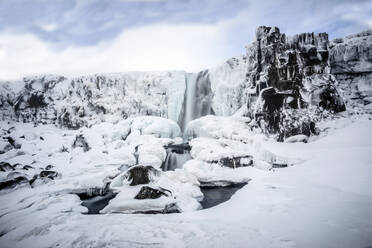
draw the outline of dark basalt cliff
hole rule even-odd
[[[323,108],[329,110],[337,112],[344,111],[345,107],[335,88],[336,80],[330,72],[328,40],[328,35],[325,33],[316,34],[312,33],[304,33],[291,37],[287,37],[279,31],[278,27],[270,27],[262,26],[257,29],[256,40],[247,50],[248,66],[248,79],[251,83],[253,90],[250,92],[252,96],[259,96],[263,89],[268,88],[273,88],[270,90],[265,90],[262,98],[265,102],[260,111],[266,111],[270,113],[283,107],[296,108],[306,107],[312,104]],[[332,97],[326,97],[332,93]]]
[[[282,140],[287,137],[298,134],[304,134],[309,135],[315,132],[313,115],[315,111],[335,113],[346,110],[344,102],[336,88],[337,82],[335,78],[330,72],[328,35],[324,33],[305,33],[296,35],[292,37],[287,37],[276,27],[259,26],[256,33],[256,40],[247,49],[247,61],[248,66],[247,79],[251,86],[248,108],[260,127],[266,132],[279,134],[278,140]]]

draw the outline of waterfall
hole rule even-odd
[[[171,170],[173,171],[178,168],[181,169],[186,162],[192,158],[189,152],[183,153],[180,154],[172,151],[169,151],[166,159],[162,169],[164,170],[162,171],[167,171]]]
[[[194,119],[196,99],[196,78],[195,74],[191,73],[186,73],[185,78],[186,88],[184,104],[184,115],[181,121],[182,121],[181,125],[180,126],[183,131],[185,129],[188,122]]]
[[[212,102],[213,94],[211,88],[211,83],[209,78],[209,74],[208,70],[207,70],[197,73],[199,74],[190,73],[186,73],[185,78],[186,89],[185,92],[183,107],[180,117],[178,121],[180,127],[182,131],[186,130],[187,125],[190,121],[203,116],[211,114],[215,114],[212,108]]]

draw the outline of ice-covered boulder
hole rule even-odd
[[[239,168],[235,170],[215,164],[196,159],[188,161],[184,166],[184,169],[189,173],[195,176],[199,181],[201,186],[228,186],[233,184],[242,183],[247,183],[250,179],[243,173],[239,173]]]
[[[251,134],[246,124],[250,119],[244,118],[224,117],[220,116],[208,115],[194,120],[189,123],[185,132],[185,137],[190,140],[197,137],[218,138],[239,139],[243,139],[250,136]]]
[[[140,134],[147,135],[153,135],[159,138],[175,138],[181,136],[181,132],[179,127],[176,122],[169,119],[159,117],[155,116],[142,116],[138,117],[130,118],[127,121],[130,126],[132,132],[139,131]],[[123,122],[124,125],[127,122]]]
[[[201,208],[199,201],[201,201],[203,196],[199,188],[199,183],[193,175],[181,170],[176,171],[162,172],[150,166],[136,166],[131,168],[119,175],[111,182],[110,187],[113,191],[118,192],[117,196],[109,202],[109,203],[100,213],[108,213],[117,212],[126,213],[168,213],[197,210]]]
[[[284,140],[284,143],[293,143],[300,142],[307,143],[308,139],[309,138],[305,135],[296,135],[289,137]]]
[[[129,182],[129,185],[133,186],[141,184],[148,184],[154,180],[160,175],[160,171],[159,171],[153,167],[149,166],[145,166],[140,165],[129,168],[125,173],[124,173],[112,181],[111,185],[112,187],[116,187],[122,185],[125,180]]]
[[[191,151],[191,155],[193,158],[212,163],[217,163],[221,160],[228,158],[232,158],[249,157],[252,153],[252,148],[250,145],[237,141],[226,139],[199,138],[196,138],[189,142],[192,148]]]

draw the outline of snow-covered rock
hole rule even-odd
[[[85,76],[70,78],[49,75],[23,78],[23,81],[11,82],[1,82],[0,107],[1,119],[10,119],[29,122],[55,123],[68,128],[74,129],[94,123],[105,121],[105,117],[116,116],[124,119],[129,116],[144,115],[153,115],[170,118],[177,121],[182,107],[185,88],[185,73],[177,71],[171,72],[150,72],[146,73],[136,72],[131,72],[119,74],[112,74]]]
[[[233,184],[241,183],[245,183],[249,182],[250,178],[243,174],[239,172],[242,168],[238,168],[234,170],[221,166],[217,164],[208,163],[201,160],[195,159],[189,161],[184,165],[184,169],[189,173],[195,176],[198,180],[202,186],[227,186]]]
[[[136,166],[129,169],[116,177],[111,183],[110,188],[115,191],[119,192],[117,196],[100,212],[105,213],[111,213],[115,212],[126,213],[167,213],[183,211],[190,211],[200,209],[199,201],[204,197],[200,191],[198,181],[190,174],[184,171],[162,172],[150,166]],[[145,195],[143,185],[154,192],[158,191],[157,195],[150,196],[150,194]]]
[[[189,123],[185,132],[185,137],[190,140],[197,137],[216,138],[241,139],[245,138],[250,137],[251,133],[246,124],[251,120],[248,118],[240,117],[234,118],[227,117],[208,115],[194,120]]]
[[[344,97],[349,104],[352,105],[358,104],[362,106],[370,104],[372,101],[372,30],[368,30],[357,34],[348,36],[344,38],[334,39],[330,45],[330,57],[331,73],[335,75],[339,83],[339,87],[343,90]]]

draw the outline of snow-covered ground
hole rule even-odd
[[[168,184],[182,208],[182,213],[166,214],[138,214],[108,213],[97,215],[83,215],[87,210],[77,195],[70,193],[76,190],[103,186],[105,181],[115,178],[120,183],[114,185],[119,194],[108,207],[117,207],[118,199],[126,200],[128,187],[120,177],[123,170],[122,165],[134,165],[137,160],[142,164],[159,168],[166,158],[166,151],[163,146],[171,143],[176,144],[182,141],[179,127],[172,121],[156,117],[138,117],[111,123],[107,122],[78,130],[64,130],[51,125],[40,125],[35,127],[31,124],[1,122],[2,137],[13,137],[18,148],[7,151],[5,140],[0,149],[7,152],[0,154],[0,160],[13,164],[20,163],[33,166],[28,170],[17,170],[29,177],[42,171],[49,164],[54,166],[50,170],[59,172],[54,180],[38,178],[32,188],[26,184],[0,191],[0,247],[313,247],[368,247],[372,245],[372,121],[369,115],[355,115],[347,118],[342,117],[321,123],[322,135],[310,138],[309,143],[279,143],[248,131],[245,119],[234,117],[204,117],[191,123],[189,129],[195,139],[190,142],[193,160],[187,162],[184,169],[162,173],[159,180],[150,185],[163,186]],[[198,182],[205,171],[199,169],[201,164],[213,180],[224,180],[249,181],[247,185],[235,193],[230,200],[212,208],[197,211],[200,194]],[[253,155],[254,166],[242,167],[234,169],[208,164],[209,160],[219,159],[215,155],[232,156]],[[270,169],[270,163],[284,161],[290,167]],[[10,172],[0,172],[2,181],[8,176]],[[170,200],[162,196],[157,203]],[[81,134],[88,146],[80,139],[76,139]]]

